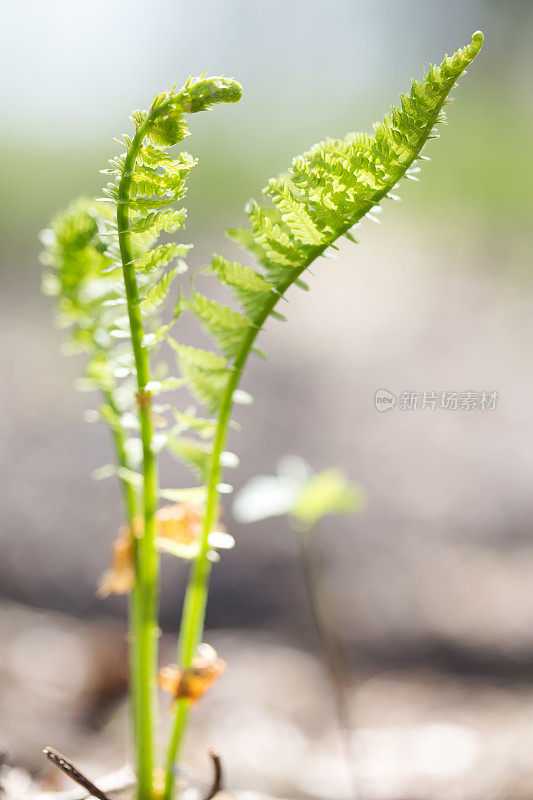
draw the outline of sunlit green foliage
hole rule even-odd
[[[139,429],[135,414],[136,371],[132,347],[115,209],[128,149],[134,140],[126,134],[119,141],[127,151],[110,159],[108,168],[101,171],[113,177],[104,190],[106,197],[101,200],[79,199],[54,218],[49,229],[40,234],[45,250],[41,258],[49,268],[43,279],[43,291],[58,298],[55,315],[60,326],[71,328],[65,349],[68,353],[83,351],[88,355],[85,377],[78,382],[79,388],[102,390],[106,402],[98,410],[87,414],[89,421],[103,420],[113,428]],[[184,151],[173,159],[166,150],[189,134],[184,114],[210,109],[216,102],[235,102],[241,93],[238,83],[222,78],[207,79],[202,76],[188,81],[179,93],[172,90],[155,98],[151,111],[164,104],[164,115],[148,123],[130,178],[129,223],[144,335],[144,345],[149,348],[152,361],[167,337],[182,308],[177,294],[170,322],[161,323],[159,315],[163,306],[172,296],[175,279],[188,269],[183,259],[193,245],[177,242],[158,243],[159,235],[178,232],[186,221],[186,209],[172,207],[185,197],[187,179],[197,160]],[[152,382],[154,392],[166,391],[180,385],[180,379],[165,377],[166,365],[161,361],[155,368],[158,380]],[[126,443],[127,466],[137,466],[141,456],[140,439],[133,433]],[[148,118],[148,112],[133,112],[132,117],[138,131]],[[174,446],[172,452],[187,451]]]
[[[232,239],[249,251],[252,263],[244,266],[215,254],[207,271],[231,291],[243,311],[237,311],[194,290],[188,297],[175,290],[176,280],[186,269],[184,259],[192,245],[166,239],[182,229],[187,213],[181,205],[195,158],[184,151],[173,157],[167,151],[189,134],[186,115],[240,100],[242,87],[235,81],[221,77],[189,79],[183,88],[158,95],[148,111],[134,111],[135,134],[118,140],[124,151],[110,160],[106,173],[111,176],[103,201],[78,201],[53,221],[51,229],[44,234],[45,260],[50,269],[44,281],[46,291],[58,297],[58,321],[70,327],[69,347],[89,355],[84,387],[101,389],[105,402],[95,415],[111,426],[117,446],[117,473],[126,487],[131,531],[136,502],[144,513],[142,534],[133,541],[135,573],[131,610],[132,683],[139,800],[153,797],[155,737],[153,706],[157,657],[158,562],[156,552],[156,507],[159,499],[201,498],[201,527],[182,614],[178,655],[179,669],[190,670],[203,631],[213,534],[217,532],[220,494],[232,489],[221,480],[224,467],[236,466],[238,458],[225,450],[233,404],[251,399],[238,387],[250,352],[257,352],[254,342],[269,317],[285,320],[275,306],[293,284],[307,291],[302,275],[319,257],[334,258],[341,237],[356,243],[354,230],[364,218],[375,219],[384,199],[396,200],[396,187],[403,178],[416,180],[424,144],[434,138],[454,83],[478,53],[484,37],[478,31],[469,44],[428,72],[370,134],[350,134],[341,140],[328,139],[295,158],[287,172],[267,182],[261,203],[252,200],[246,205],[249,227],[227,231]],[[302,524],[312,525],[322,514],[354,507],[357,498],[335,471],[318,476],[292,511]],[[158,489],[157,456],[165,445],[174,456],[189,465],[203,485],[197,490]],[[164,800],[171,800],[174,783],[174,764],[182,743],[190,705],[186,696],[179,696],[167,755]],[[153,403],[154,396],[185,385],[212,417],[198,417],[195,410],[167,409],[174,419],[163,418]],[[213,340],[214,351],[190,347],[169,333],[184,310],[192,314]],[[162,345],[168,343],[174,353],[179,375],[167,375],[164,362],[154,363]],[[174,296],[171,313],[159,318],[165,303]]]
[[[331,468],[315,473],[304,460],[296,456],[285,456],[278,462],[276,475],[258,475],[252,478],[240,489],[235,498],[232,510],[233,514],[238,521],[245,524],[278,516],[288,516],[296,528],[304,532],[315,527],[322,518],[329,515],[353,513],[362,509],[366,498],[365,492],[360,485],[350,481],[340,469]]]
[[[356,243],[354,230],[364,218],[376,220],[384,199],[397,200],[397,186],[401,179],[418,180],[419,162],[427,159],[421,152],[428,140],[438,138],[437,125],[445,121],[444,107],[450,102],[449,94],[456,81],[479,51],[484,37],[477,31],[471,43],[429,70],[422,81],[414,80],[409,93],[402,95],[400,107],[393,107],[383,121],[374,125],[374,134],[351,133],[342,140],[328,139],[295,158],[287,172],[269,182],[263,191],[265,202],[261,204],[251,199],[246,208],[250,224],[248,228],[228,230],[229,237],[245,248],[264,271],[232,262],[216,254],[207,270],[232,291],[245,313],[241,315],[197,293],[187,303],[187,307],[211,335],[228,362],[204,351],[195,351],[201,366],[190,370],[195,352],[187,348],[187,357],[179,359],[184,376],[195,396],[208,404],[212,412],[219,409],[224,399],[224,379],[228,381],[235,364],[240,368],[268,316],[284,319],[275,308],[278,301],[293,283],[303,289],[309,288],[300,276],[318,257],[334,257],[337,241],[343,236]]]
[[[314,475],[303,487],[295,499],[295,503],[289,512],[299,526],[306,528],[312,527],[325,516],[332,514],[350,513],[360,509],[364,503],[364,493],[360,487],[349,482],[341,471],[336,469],[328,469]]]
[[[431,67],[422,82],[413,81],[410,93],[401,97],[401,105],[374,126],[374,134],[350,134],[343,140],[327,139],[295,159],[287,172],[269,181],[264,190],[265,203],[249,202],[246,208],[250,227],[228,231],[231,238],[249,251],[260,270],[215,255],[208,270],[232,291],[246,312],[241,315],[196,293],[186,305],[212,337],[222,354],[175,345],[178,362],[191,393],[219,417],[210,450],[204,441],[187,441],[187,451],[179,453],[204,479],[207,487],[201,547],[189,579],[180,629],[178,661],[188,667],[203,633],[209,573],[209,535],[218,518],[219,494],[232,488],[221,481],[224,465],[222,460],[234,402],[240,397],[239,383],[249,354],[255,350],[255,339],[269,317],[284,319],[275,306],[293,284],[307,290],[302,274],[317,258],[335,256],[336,243],[342,236],[355,243],[354,229],[364,217],[375,220],[384,199],[398,199],[394,191],[402,178],[417,180],[418,160],[425,160],[421,150],[429,139],[437,138],[436,125],[444,120],[443,108],[456,81],[479,51],[484,37],[478,31],[469,44],[437,67]],[[328,510],[345,509],[357,500],[332,472],[315,487],[314,504],[307,496],[296,507],[296,517],[302,525],[311,525]],[[186,701],[178,701],[166,762],[165,800],[171,800],[173,788],[173,766],[181,747],[189,710]]]

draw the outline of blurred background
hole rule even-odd
[[[155,93],[204,70],[234,76],[244,84],[243,102],[194,118],[186,148],[201,159],[191,178],[186,240],[196,242],[189,261],[192,271],[204,266],[213,250],[238,255],[222,231],[243,221],[242,207],[293,156],[321,138],[369,128],[426,67],[467,42],[478,27],[486,34],[484,50],[456,91],[440,141],[431,143],[419,183],[403,182],[402,203],[385,206],[381,226],[364,223],[360,246],[343,245],[338,260],[319,263],[308,294],[292,291],[286,325],[270,324],[261,341],[269,362],[252,361],[243,386],[256,400],[237,414],[244,430],[231,436],[242,463],[231,477],[237,489],[257,473],[274,474],[279,457],[295,452],[317,469],[338,466],[367,489],[367,506],[357,516],[328,518],[320,531],[325,573],[332,586],[337,623],[349,664],[349,696],[355,776],[361,798],[428,798],[530,797],[533,785],[533,560],[531,475],[533,471],[532,274],[533,4],[527,0],[454,0],[433,4],[421,0],[224,2],[5,0],[0,9],[1,188],[0,453],[0,735],[15,765],[43,772],[41,746],[50,744],[74,757],[95,777],[124,763],[126,749],[124,601],[96,601],[94,591],[120,521],[120,497],[114,481],[93,482],[89,473],[111,458],[107,430],[83,422],[83,411],[96,400],[73,389],[83,360],[63,358],[49,298],[41,296],[38,233],[55,211],[79,194],[100,196],[106,159],[118,151],[112,137],[130,129],[130,110],[149,106]],[[245,526],[234,523],[229,502],[224,517],[238,544],[214,571],[208,614],[208,637],[228,663],[228,672],[197,710],[185,760],[193,775],[206,775],[206,748],[220,748],[231,788],[294,797],[350,798],[354,792],[336,725],[332,696],[311,621],[295,536],[283,518]],[[394,392],[499,392],[495,410],[375,410],[374,397],[378,388]],[[172,660],[186,571],[174,561],[164,564],[162,610],[164,659]],[[190,485],[191,479],[178,464],[163,462],[164,485]],[[183,341],[202,341],[193,321],[180,323]],[[23,772],[12,776],[20,796],[30,793]]]

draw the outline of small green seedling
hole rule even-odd
[[[259,475],[249,480],[237,494],[233,506],[233,515],[240,523],[250,523],[278,516],[286,516],[297,538],[309,609],[330,682],[339,730],[343,743],[352,797],[357,798],[359,794],[352,750],[352,729],[347,691],[348,685],[347,663],[335,614],[333,597],[323,564],[320,542],[320,529],[323,518],[331,515],[352,514],[361,511],[365,504],[366,495],[362,487],[349,481],[340,469],[330,468],[316,474],[304,460],[296,456],[286,456],[279,461],[276,476]]]
[[[292,286],[308,289],[302,277],[316,260],[336,255],[341,238],[356,242],[354,228],[366,217],[373,220],[384,199],[396,199],[397,184],[404,178],[416,180],[424,144],[434,138],[452,87],[481,49],[483,36],[477,31],[469,44],[428,72],[370,134],[350,134],[341,140],[327,139],[295,159],[286,173],[267,182],[263,202],[248,202],[249,227],[227,231],[231,238],[246,249],[256,266],[245,266],[215,254],[207,271],[234,294],[242,308],[240,312],[196,292],[174,298],[171,315],[160,315],[185,267],[190,244],[159,239],[161,234],[174,234],[184,226],[186,211],[180,205],[195,158],[184,151],[173,157],[168,151],[187,137],[189,116],[222,103],[235,103],[242,97],[239,83],[222,77],[189,79],[183,88],[158,95],[147,112],[133,112],[134,134],[118,140],[123,152],[110,160],[104,200],[80,199],[53,220],[50,230],[44,231],[45,291],[56,297],[59,323],[69,327],[68,350],[87,354],[87,369],[80,387],[99,390],[103,404],[89,416],[107,422],[115,443],[116,463],[99,474],[117,474],[124,498],[124,527],[115,545],[112,567],[99,588],[102,596],[111,591],[128,593],[132,715],[138,800],[173,797],[175,766],[181,752],[190,709],[224,666],[213,650],[202,643],[210,570],[219,550],[232,545],[231,537],[218,526],[220,497],[232,489],[223,479],[224,468],[237,465],[237,457],[225,449],[234,405],[251,399],[239,386],[250,354],[256,351],[256,338],[269,319],[285,320],[277,307]],[[174,553],[192,560],[179,629],[177,665],[160,671],[160,684],[173,693],[172,720],[161,782],[155,735],[157,718],[159,551]],[[163,489],[158,482],[158,455],[164,449],[191,466],[200,483],[194,488]],[[184,311],[192,314],[212,337],[219,351],[194,348],[171,334]],[[183,386],[208,410],[206,416],[158,403],[159,396]],[[171,346],[180,374],[168,376],[158,356],[162,345]],[[176,504],[160,508],[162,499]]]

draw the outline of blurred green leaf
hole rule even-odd
[[[341,471],[337,469],[327,469],[313,476],[303,487],[297,496],[289,515],[301,526],[305,528],[311,528],[325,516],[329,514],[352,513],[358,511],[364,506],[366,497],[364,490],[360,485],[349,482]]]

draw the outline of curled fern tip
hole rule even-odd
[[[472,36],[472,43],[470,47],[474,52],[473,54],[474,56],[478,54],[483,44],[484,40],[484,36],[481,30],[477,30],[479,31],[474,32]]]
[[[236,103],[242,98],[242,85],[233,79],[229,79],[222,76],[204,78],[203,76],[200,78],[189,80],[182,91],[184,109],[190,113],[194,113],[208,108],[215,103]]]

